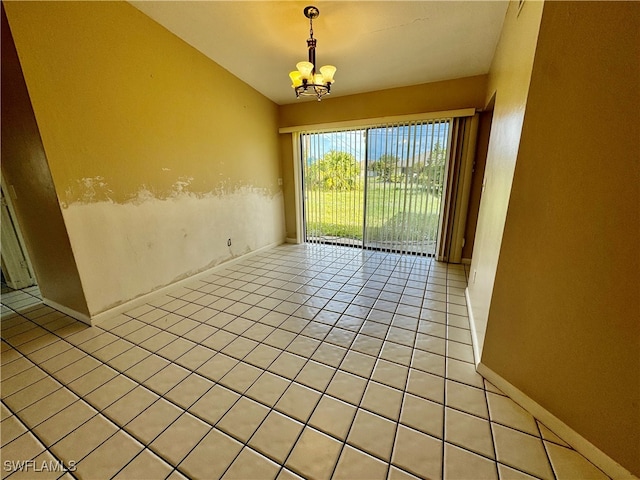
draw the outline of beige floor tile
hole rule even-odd
[[[350,432],[347,439],[348,443],[377,457],[385,461],[389,461],[391,455],[396,429],[396,424],[382,417],[370,413],[364,410],[358,410]]]
[[[409,473],[394,466],[391,466],[389,470],[388,480],[416,480],[420,478]]]
[[[361,377],[344,372],[338,371],[333,378],[326,391],[327,393],[351,404],[358,405],[362,399],[367,383],[365,379]]]
[[[144,447],[123,431],[119,431],[77,464],[77,469],[74,473],[78,478],[83,479],[110,478],[129,463]]]
[[[268,372],[264,372],[248,390],[247,389],[246,395],[254,399],[271,406],[275,405],[284,392],[289,386],[292,383],[288,380]]]
[[[233,357],[237,359],[242,359],[250,353],[258,344],[258,342],[243,337],[239,337],[234,340],[222,350],[222,353]]]
[[[372,356],[351,350],[348,352],[340,366],[340,369],[368,379],[372,372],[376,362],[376,358]]]
[[[366,409],[383,416],[393,421],[397,421],[399,416],[402,403],[403,395],[402,391],[371,381],[367,385],[366,390],[360,406]]]
[[[467,385],[452,381],[446,380],[446,405],[483,418],[488,419],[488,412],[486,399],[484,391]]]
[[[105,365],[99,365],[98,367],[73,381],[73,382],[66,384],[70,389],[80,396],[86,395],[97,388],[103,385],[113,378],[118,375],[118,372],[111,368]]]
[[[158,395],[141,386],[138,386],[126,394],[119,400],[104,409],[102,413],[115,422],[120,425],[125,425],[159,399]]]
[[[218,353],[196,370],[198,373],[209,379],[217,382],[240,362],[238,360],[220,353]]]
[[[304,425],[275,411],[271,411],[268,415],[265,420],[249,441],[249,445],[278,462],[284,462],[296,441]]]
[[[133,347],[133,344],[125,340],[121,339],[117,339],[117,340],[106,346],[100,349],[93,352],[93,355],[100,360],[104,362],[108,362],[123,353],[129,350]]]
[[[219,430],[212,429],[197,446],[182,462],[178,467],[184,474],[190,478],[213,479],[220,478],[234,460],[243,447],[243,445]]]
[[[1,442],[3,446],[15,439],[26,432],[27,432],[27,429],[20,421],[17,416],[12,416],[0,422],[0,432]]]
[[[490,424],[487,420],[452,409],[447,408],[445,414],[445,439],[446,441],[457,445],[490,458],[494,458],[494,448]]]
[[[20,357],[13,361],[2,365],[2,380],[8,379],[15,375],[20,373],[23,371],[33,367],[33,362],[25,357]]]
[[[386,329],[383,325],[380,337],[376,337],[363,334],[358,334],[354,340],[351,347],[351,351],[356,351],[365,354],[377,357],[382,347],[384,335],[386,334]],[[370,324],[374,324],[377,322],[365,322],[362,328],[364,328]]]
[[[461,343],[454,341],[447,340],[447,356],[463,361],[471,363],[474,363],[474,356],[473,349],[471,345]]]
[[[322,480],[330,478],[339,456],[341,448],[341,443],[307,426],[303,431],[291,454],[285,465],[305,478]]]
[[[268,480],[275,479],[279,471],[279,465],[278,465],[249,448],[245,447],[240,453],[221,479],[228,480],[244,480],[253,479]]]
[[[476,372],[474,364],[465,362],[451,358],[447,358],[447,378],[482,389],[484,388],[483,377]]]
[[[392,462],[393,464],[419,476],[433,479],[440,478],[441,474],[443,457],[443,442],[437,439],[400,425],[398,428],[397,436],[393,451]]]
[[[123,375],[120,375],[113,378],[87,395],[86,394],[85,400],[97,409],[104,409],[122,397],[135,388],[138,384]]]
[[[332,478],[336,480],[382,480],[386,479],[388,469],[387,464],[377,459],[347,445],[343,449],[334,474]]]
[[[547,451],[556,479],[561,480],[580,479],[601,480],[605,480],[609,477],[584,457],[574,450],[549,442],[545,442]]]
[[[244,443],[252,436],[269,412],[268,408],[245,397],[241,397],[231,408],[216,425],[216,427]]]
[[[497,466],[495,462],[450,444],[446,443],[444,449],[444,480],[466,480],[470,479],[485,480],[498,480]]]
[[[9,466],[17,464],[12,462],[22,462],[33,459],[43,452],[45,449],[44,445],[30,432],[25,432],[15,438],[9,443],[5,443],[3,439],[2,450],[2,456],[3,466],[2,473],[4,477],[9,473],[6,462],[10,462]]]
[[[420,350],[415,350],[411,366],[414,368],[421,370],[425,372],[440,376],[445,376],[445,358],[446,357],[429,352]]]
[[[512,400],[507,397],[488,392],[486,395],[492,421],[539,437],[538,426],[533,416],[526,411]]]
[[[411,362],[412,354],[412,348],[405,345],[402,345],[388,341],[385,342],[380,353],[380,358],[396,363],[407,366],[409,366]]]
[[[445,383],[444,378],[415,369],[410,369],[407,385],[407,391],[415,395],[420,396],[439,403],[444,403],[444,395]]]
[[[109,345],[120,338],[109,332],[102,332],[102,333],[91,339],[81,344],[80,347],[84,352],[92,353],[103,348],[104,347]]]
[[[291,379],[295,378],[306,363],[308,359],[286,352],[284,352],[269,366],[268,370],[284,377]]]
[[[498,463],[498,470],[499,476],[501,480],[537,480],[537,477],[532,476],[520,471],[500,463]]]
[[[494,423],[492,427],[493,430],[497,459],[500,462],[516,468],[530,474],[543,479],[550,479],[554,477],[541,439],[529,435]]]
[[[169,365],[169,361],[155,354],[147,357],[132,367],[125,371],[125,374],[134,380],[141,383],[145,381],[158,372]]]
[[[324,391],[335,373],[335,369],[323,364],[318,363],[314,361],[308,361],[296,377],[295,380],[297,382],[319,391]]]
[[[264,344],[260,344],[251,352],[245,357],[244,361],[248,363],[263,369],[267,369],[271,363],[281,354],[281,350],[275,348]]]
[[[175,465],[179,464],[212,428],[209,425],[188,413],[184,413],[154,440],[149,446],[153,450],[163,458]]]
[[[189,411],[213,425],[219,421],[223,416],[240,397],[238,394],[220,385],[215,385],[192,406]]]
[[[140,441],[147,444],[152,441],[176,419],[182,414],[182,410],[169,402],[161,398],[126,425],[125,429]]]
[[[298,420],[303,422],[307,421],[320,398],[321,394],[316,391],[295,383],[292,383],[285,392],[275,406],[277,410]]]
[[[241,362],[240,362],[221,379],[220,383],[233,390],[239,393],[243,393],[247,391],[252,384],[256,381],[263,371],[251,365]]]
[[[77,396],[65,388],[62,388],[36,402],[30,406],[20,411],[20,418],[31,428],[46,420],[78,400]]]
[[[16,412],[18,412],[30,405],[44,398],[62,387],[60,383],[48,376],[45,377],[30,385],[3,399],[8,406]]]
[[[39,364],[42,369],[51,374],[56,372],[72,364],[86,355],[82,350],[73,347]]]
[[[424,333],[417,333],[416,348],[432,353],[444,356],[446,353],[446,340],[442,338],[436,336],[428,335]]]
[[[324,341],[345,348],[349,348],[351,344],[356,336],[356,332],[351,331],[336,327],[334,327],[325,338]]]
[[[409,373],[409,367],[386,361],[387,360],[378,360],[371,376],[371,379],[397,389],[404,390],[407,380],[407,376]]]
[[[177,338],[175,334],[167,332],[175,338],[173,341],[167,344],[163,347],[157,351],[157,354],[172,361],[177,361],[180,357],[184,355],[195,347],[197,345],[195,343],[190,341],[183,338]]]
[[[214,350],[201,345],[195,345],[195,346],[179,357],[174,362],[192,371],[196,370],[216,354]]]
[[[537,422],[541,434],[543,439],[569,448],[571,447],[568,444],[552,431],[543,424],[539,422]]]
[[[173,467],[148,449],[145,449],[136,457],[122,470],[113,478],[118,479],[125,480],[134,479],[157,479],[166,478],[172,472]]]
[[[137,346],[136,345],[108,361],[109,365],[119,371],[123,372],[132,367],[151,355],[151,353]]]
[[[11,395],[37,382],[46,376],[45,372],[34,366],[23,371],[7,379],[2,379],[0,391],[1,389],[2,398],[6,398]]]
[[[118,427],[101,415],[96,415],[78,428],[51,447],[51,451],[59,458],[63,460],[68,464],[71,461],[78,462],[118,431]]]
[[[97,412],[82,400],[78,400],[40,424],[33,430],[39,438],[48,445],[51,445],[76,428],[94,416]]]
[[[309,421],[309,425],[313,426],[317,429],[343,440],[346,438],[356,412],[356,407],[329,396],[323,396],[318,404]]]
[[[403,424],[438,438],[442,438],[443,433],[444,411],[444,407],[440,404],[409,394],[405,394],[402,409],[400,420]]]
[[[167,392],[164,396],[181,407],[186,409],[192,405],[214,385],[214,383],[196,374],[190,374],[174,387]]]
[[[68,366],[56,372],[54,376],[58,381],[67,385],[90,372],[103,365],[97,360],[89,356],[85,356]]]
[[[39,364],[60,354],[74,347],[65,341],[61,340],[58,340],[53,343],[39,350],[35,351],[29,355],[30,360],[37,364]],[[6,366],[3,366],[3,377],[6,378],[5,374],[6,370]],[[101,336],[102,337],[106,336],[106,333]]]
[[[144,383],[145,386],[160,395],[164,395],[178,384],[191,373],[187,370],[174,364],[170,364],[148,379]]]

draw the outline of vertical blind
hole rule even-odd
[[[300,138],[303,184],[305,238],[306,242],[336,243],[397,252],[434,255],[438,238],[451,142],[452,118],[387,124],[364,128],[317,132],[301,132]]]

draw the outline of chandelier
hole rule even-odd
[[[292,82],[292,87],[295,91],[297,99],[301,96],[316,96],[319,102],[323,96],[329,94],[331,85],[334,81],[333,77],[337,68],[329,64],[319,68],[320,73],[316,73],[315,64],[316,60],[315,55],[316,40],[313,36],[313,20],[319,16],[319,11],[317,7],[313,6],[307,6],[304,10],[305,17],[309,18],[310,26],[310,37],[307,41],[308,51],[308,61],[302,61],[296,64],[297,69],[289,74]]]

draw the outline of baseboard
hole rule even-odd
[[[89,322],[84,322],[93,325],[97,325],[106,320],[145,304],[154,299],[159,297],[176,288],[187,284],[190,282],[203,278],[223,268],[227,268],[231,265],[267,250],[283,244],[283,242],[274,242],[249,253],[230,259],[210,268],[165,286],[158,289],[125,302],[102,312],[92,315]]]
[[[461,261],[462,264],[467,265],[471,265],[471,262],[472,260],[468,258],[462,258]]]
[[[295,238],[286,238],[286,243],[289,244],[298,244],[298,240]]]
[[[88,325],[92,325],[92,320],[88,315],[81,313],[62,305],[54,301],[47,299],[43,297],[42,302],[46,305],[67,315]]]
[[[477,366],[478,373],[488,380],[552,431],[569,444],[573,448],[613,479],[638,479],[633,474],[586,439],[581,435],[509,382],[481,362]]]
[[[477,369],[481,359],[481,352],[479,343],[477,335],[477,331],[470,298],[468,286],[465,290],[465,296],[468,315],[471,333],[472,340],[472,344],[475,364]]]

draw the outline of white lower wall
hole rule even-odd
[[[285,237],[283,197],[281,191],[275,194],[245,186],[231,193],[198,195],[190,193],[180,193],[164,200],[142,195],[137,200],[124,204],[108,202],[74,203],[62,210],[91,316],[104,311],[226,261],[271,244],[284,242]],[[226,245],[231,238],[231,246]]]

